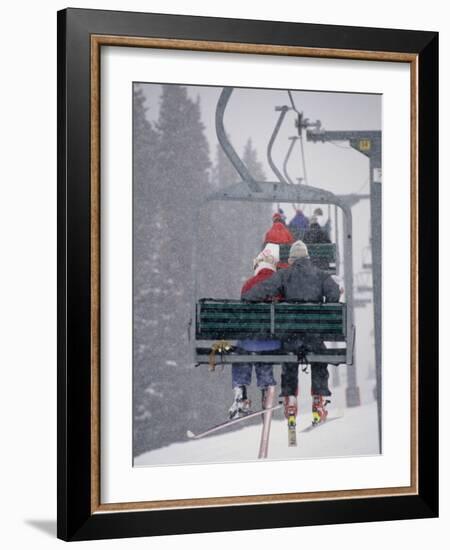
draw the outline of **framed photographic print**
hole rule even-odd
[[[437,121],[438,35],[433,32],[348,27],[88,10],[68,9],[58,13],[58,263],[59,269],[58,430],[58,537],[74,540],[432,517],[438,515],[437,314]]]

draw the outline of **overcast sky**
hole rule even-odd
[[[226,130],[237,151],[241,154],[248,137],[252,139],[269,180],[276,181],[267,160],[267,146],[279,116],[275,108],[284,105],[290,106],[289,96],[286,90],[235,88],[226,109],[224,122]],[[310,120],[320,120],[323,128],[329,130],[382,130],[382,96],[375,94],[359,94],[292,90],[295,106]],[[348,142],[324,143],[304,142],[306,170],[308,184],[338,193],[369,193],[369,160],[363,155],[350,148]],[[187,86],[189,95],[192,99],[200,98],[202,118],[210,147],[211,159],[215,159],[217,140],[215,129],[215,109],[222,87]],[[295,115],[293,111],[287,114],[273,149],[273,158],[280,171],[290,143],[289,137],[296,135]],[[358,230],[355,235],[355,246],[360,249],[368,245],[369,206],[367,200],[354,208],[355,223]],[[147,99],[148,117],[153,123],[158,117],[161,89],[159,84],[144,84],[142,88]],[[288,164],[288,173],[294,181],[303,175],[300,145],[297,140]]]
[[[246,141],[251,137],[260,159],[263,163],[268,179],[276,181],[276,176],[272,172],[267,161],[267,146],[279,115],[275,108],[284,105],[291,106],[286,90],[271,90],[235,88],[228,104],[225,115],[225,126],[235,148],[241,152]],[[304,91],[291,91],[298,110],[311,120],[320,120],[323,128],[329,130],[381,130],[381,95]],[[368,176],[368,162],[364,156],[348,148],[348,143],[340,142],[335,144],[323,144],[305,143],[305,155],[309,184],[328,189],[338,193],[357,191],[365,184]],[[215,155],[217,140],[214,123],[216,104],[222,88],[218,87],[188,86],[188,94],[194,99],[200,96],[202,118],[210,146],[211,156]],[[273,157],[277,165],[281,167],[290,143],[288,138],[297,134],[295,126],[295,115],[292,111],[287,114],[273,149]],[[143,85],[142,88],[147,98],[148,118],[154,122],[158,116],[161,85]],[[294,148],[288,167],[288,172],[294,180],[303,176],[299,144]]]

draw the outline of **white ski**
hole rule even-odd
[[[258,457],[259,459],[263,458],[267,458],[269,441],[270,431],[273,409],[278,407],[273,407],[273,404],[275,396],[275,386],[269,386],[266,391],[265,404],[263,420],[263,426],[262,428],[260,445]]]
[[[187,432],[187,437],[191,439],[198,439],[215,432],[232,426],[238,423],[268,412],[268,411],[272,411],[282,407],[282,405],[280,404],[267,409],[265,409],[253,412],[241,417],[221,423],[210,428],[202,432],[195,434],[189,430]]]

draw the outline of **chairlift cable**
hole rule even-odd
[[[299,134],[302,160],[303,178],[305,185],[308,185],[308,179],[307,174],[305,156],[304,149],[303,134],[302,129],[303,128],[299,127]],[[292,107],[292,108],[297,114],[301,116],[301,114],[296,107],[291,90],[287,90],[288,94]]]
[[[283,173],[286,179],[290,184],[295,185],[287,170],[287,165],[291,155],[294,146],[298,136],[294,136],[289,138],[291,142],[286,155],[283,165]],[[292,203],[292,208],[293,206],[294,211],[299,208],[299,205],[295,203]]]
[[[292,150],[295,144],[295,141],[296,137],[294,138],[290,138],[291,142],[284,160],[283,165],[283,173],[286,179],[289,183],[290,184],[294,184],[293,180],[291,178],[288,173],[287,169],[287,165],[292,152]]]
[[[272,148],[281,127],[284,119],[289,108],[286,106],[279,107],[274,110],[281,112],[276,123],[271,137],[268,144],[267,151],[267,156],[270,167],[281,183],[288,183],[284,176],[278,169],[273,160],[272,155]],[[280,204],[278,201],[277,206],[278,213],[280,209]]]
[[[287,90],[288,95],[292,106],[292,109],[298,114],[300,114],[296,107],[293,99],[292,92],[289,90]]]
[[[299,127],[299,134],[301,150],[302,159],[303,179],[305,183],[303,184],[308,185],[308,182],[306,166],[304,150],[303,135],[302,129],[303,128]],[[292,108],[299,116],[303,115],[298,110],[295,104],[291,90],[287,90],[287,91]]]
[[[302,163],[303,173],[305,184],[305,185],[309,185],[308,182],[307,172],[306,168],[305,155],[304,148],[303,137],[304,136],[300,135],[300,143],[301,147]]]
[[[302,129],[300,126],[299,131],[299,135],[301,148],[302,160],[303,174],[303,178],[305,182],[305,185],[308,185],[308,181],[307,176],[305,158],[304,152],[303,135]],[[287,90],[288,95],[292,106],[292,108],[297,114],[301,116],[303,114],[298,111],[298,110],[295,105],[291,90]]]
[[[287,183],[287,182],[282,173],[278,169],[272,157],[272,149],[284,119],[288,110],[288,107],[285,106],[275,109],[280,112],[280,114],[276,123],[272,134],[268,144],[267,151],[267,158],[270,166],[273,172],[277,177],[280,183]]]
[[[304,133],[300,132],[300,138],[299,138],[301,150],[302,164],[303,175],[304,185],[309,186],[308,179],[306,165],[305,154],[304,149],[303,134]]]

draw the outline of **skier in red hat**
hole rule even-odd
[[[269,246],[277,257],[280,258],[279,245],[284,244],[292,244],[295,239],[289,230],[282,221],[281,213],[277,212],[273,214],[272,219],[273,223],[271,228],[266,233],[264,239],[264,247]],[[278,262],[277,267],[279,269],[288,267],[288,263]]]
[[[294,238],[289,230],[282,221],[282,217],[280,213],[277,212],[272,215],[273,226],[266,232],[264,239],[265,244],[269,243],[276,244],[291,244],[294,242]]]

